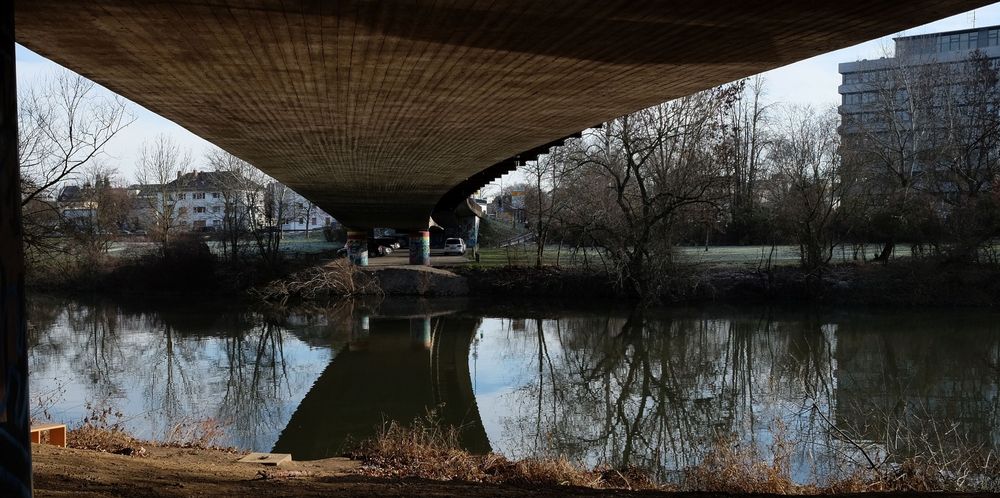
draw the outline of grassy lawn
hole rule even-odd
[[[536,262],[536,249],[532,244],[505,248],[481,248],[479,267],[524,266],[534,266]],[[602,266],[597,249],[582,249],[574,256],[572,248],[564,246],[560,252],[558,246],[546,246],[543,258],[543,264],[548,265],[575,266],[583,266],[585,262],[584,257],[586,251],[586,258],[592,266]],[[474,261],[471,265],[477,265]]]
[[[302,234],[287,234],[281,238],[280,251],[291,253],[314,254],[330,251],[334,251],[342,247],[343,244],[336,242],[327,242],[321,230],[316,230],[307,238]]]
[[[799,261],[799,246],[709,246],[708,251],[702,246],[685,246],[676,248],[678,262],[724,266],[728,265],[741,266],[752,266],[765,265],[770,257],[771,265],[797,265]],[[478,265],[482,267],[515,266],[534,266],[536,259],[535,247],[531,244],[506,248],[480,248],[480,261]],[[584,250],[579,251],[574,257],[573,250],[564,246],[558,260],[561,266],[582,266],[584,262]],[[832,263],[851,261],[852,257],[851,249],[838,247],[834,251]],[[547,246],[543,258],[543,263],[547,265],[556,265],[559,246]],[[600,267],[602,263],[598,249],[588,249],[585,254],[590,265]],[[896,256],[909,256],[909,248],[901,245],[897,249]],[[871,256],[875,249],[871,247],[867,250]]]

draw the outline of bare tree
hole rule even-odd
[[[209,164],[219,175],[221,184],[219,186],[224,205],[223,210],[222,237],[223,259],[232,264],[238,264],[242,255],[244,242],[253,228],[259,228],[252,217],[260,215],[258,205],[262,203],[263,187],[260,182],[264,181],[263,174],[248,163],[221,149],[215,149],[206,154]]]
[[[837,208],[843,193],[850,186],[851,178],[841,174],[841,163],[839,151],[839,137],[836,130],[838,118],[835,111],[831,110],[820,114],[810,107],[790,107],[784,118],[784,123],[772,146],[770,155],[776,177],[776,188],[771,192],[773,205],[779,206],[788,231],[800,247],[800,258],[803,267],[810,270],[822,268],[830,261],[836,242],[833,226],[839,213]]]
[[[84,173],[84,182],[79,191],[80,197],[79,201],[86,205],[87,216],[73,219],[64,219],[63,224],[65,231],[73,240],[85,260],[91,263],[98,263],[108,252],[112,244],[129,224],[129,215],[134,200],[129,192],[119,184],[118,170],[99,161],[88,165]]]
[[[572,205],[565,219],[571,220],[608,255],[623,286],[642,298],[655,298],[672,258],[672,230],[689,207],[706,204],[718,206],[726,195],[725,181],[717,156],[723,128],[723,113],[733,102],[738,89],[734,86],[711,90],[649,108],[611,121],[599,129],[588,132],[581,141],[581,150],[575,154],[577,165],[572,184],[576,190],[570,194],[581,201]]]
[[[550,153],[542,156],[520,168],[526,173],[530,180],[525,206],[536,244],[536,267],[542,267],[545,247],[562,214],[570,201],[565,192],[564,183],[575,167],[575,163],[569,157],[570,148],[563,146],[551,149]]]
[[[882,248],[875,260],[886,261],[891,257],[897,244],[919,220],[921,209],[926,203],[925,192],[927,173],[935,161],[933,157],[941,151],[940,115],[941,91],[946,81],[943,65],[922,63],[906,56],[875,60],[867,82],[863,82],[864,91],[848,95],[844,107],[843,119],[845,168],[851,178],[857,179],[854,189],[846,193],[853,198],[851,202],[868,227],[867,236],[882,241]]]
[[[739,98],[726,114],[726,124],[724,142],[721,153],[723,163],[728,169],[727,174],[730,179],[729,219],[732,235],[740,242],[748,242],[755,238],[761,228],[758,214],[759,180],[765,172],[767,162],[765,154],[770,137],[771,113],[773,105],[764,103],[766,88],[764,77],[759,75],[741,82]]]
[[[281,226],[289,221],[294,213],[291,205],[292,191],[281,183],[271,180],[267,187],[261,191],[262,198],[253,203],[255,215],[251,216],[252,228],[251,233],[261,259],[272,268],[277,267],[281,261],[280,245],[282,237]],[[270,179],[261,174],[263,182]]]
[[[1000,65],[976,50],[964,63],[947,65],[946,79],[942,84],[939,114],[940,152],[934,156],[937,160],[930,172],[929,188],[947,214],[948,222],[944,224],[948,244],[947,251],[952,258],[970,261],[977,260],[981,251],[1000,230],[1000,199],[997,195],[996,185],[1000,178],[1000,114],[996,111],[1000,101]]]
[[[224,173],[221,187],[225,205],[225,213],[223,223],[224,255],[229,262],[236,263],[241,256],[243,242],[248,239],[261,261],[273,268],[280,264],[281,258],[280,245],[282,237],[281,226],[300,213],[292,205],[292,191],[248,163],[218,148],[208,154],[208,161],[216,171]]]
[[[171,239],[186,215],[176,204],[180,196],[178,180],[188,168],[191,162],[190,153],[182,150],[173,140],[163,134],[150,141],[144,142],[141,149],[136,173],[140,191],[139,196],[144,205],[145,213],[151,233],[161,244],[161,250],[165,253]]]
[[[315,204],[307,199],[303,198],[298,202],[296,207],[299,217],[305,222],[305,237],[309,238],[310,229],[312,222],[312,216],[316,209]]]
[[[21,197],[25,242],[30,254],[35,250],[61,249],[61,245],[52,239],[54,230],[60,223],[59,211],[52,199],[53,188],[66,181],[73,179],[77,173],[103,156],[106,145],[123,129],[136,119],[128,110],[125,101],[117,96],[103,97],[94,83],[78,75],[74,75],[66,71],[18,95],[18,150],[21,172]]]

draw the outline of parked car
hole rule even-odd
[[[464,255],[466,251],[466,245],[464,241],[460,238],[449,238],[445,240],[444,251],[445,255],[453,254],[460,255]]]
[[[369,239],[367,243],[368,257],[371,258],[390,255],[401,247],[399,242],[389,239]],[[342,247],[336,251],[335,258],[346,257],[347,253],[347,247]]]

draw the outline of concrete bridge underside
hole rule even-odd
[[[313,201],[348,226],[426,229],[434,208],[445,209],[522,160],[535,156],[563,137],[631,111],[819,54],[977,7],[989,2],[956,0],[844,0],[835,2],[711,0],[700,1],[458,0],[374,0],[366,1],[234,0],[145,1],[141,0],[16,0],[16,41],[165,117],[260,168]]]

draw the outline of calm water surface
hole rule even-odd
[[[386,420],[409,422],[432,411],[442,422],[462,426],[462,444],[474,452],[497,451],[511,457],[560,455],[591,465],[638,465],[668,480],[676,470],[697,463],[720,437],[769,451],[778,440],[790,448],[790,464],[797,479],[826,475],[844,458],[862,461],[859,446],[875,459],[919,450],[907,436],[938,428],[975,445],[1000,450],[1000,313],[963,310],[864,310],[782,311],[752,308],[650,310],[641,316],[624,309],[599,306],[552,307],[512,305],[500,306],[460,300],[386,300],[380,303],[353,303],[319,311],[275,313],[198,299],[134,303],[35,296],[30,302],[33,415],[77,425],[94,407],[120,410],[125,425],[142,437],[163,438],[202,419],[216,419],[226,428],[222,443],[259,451],[282,451],[304,460],[340,455],[351,442],[370,437]]]

